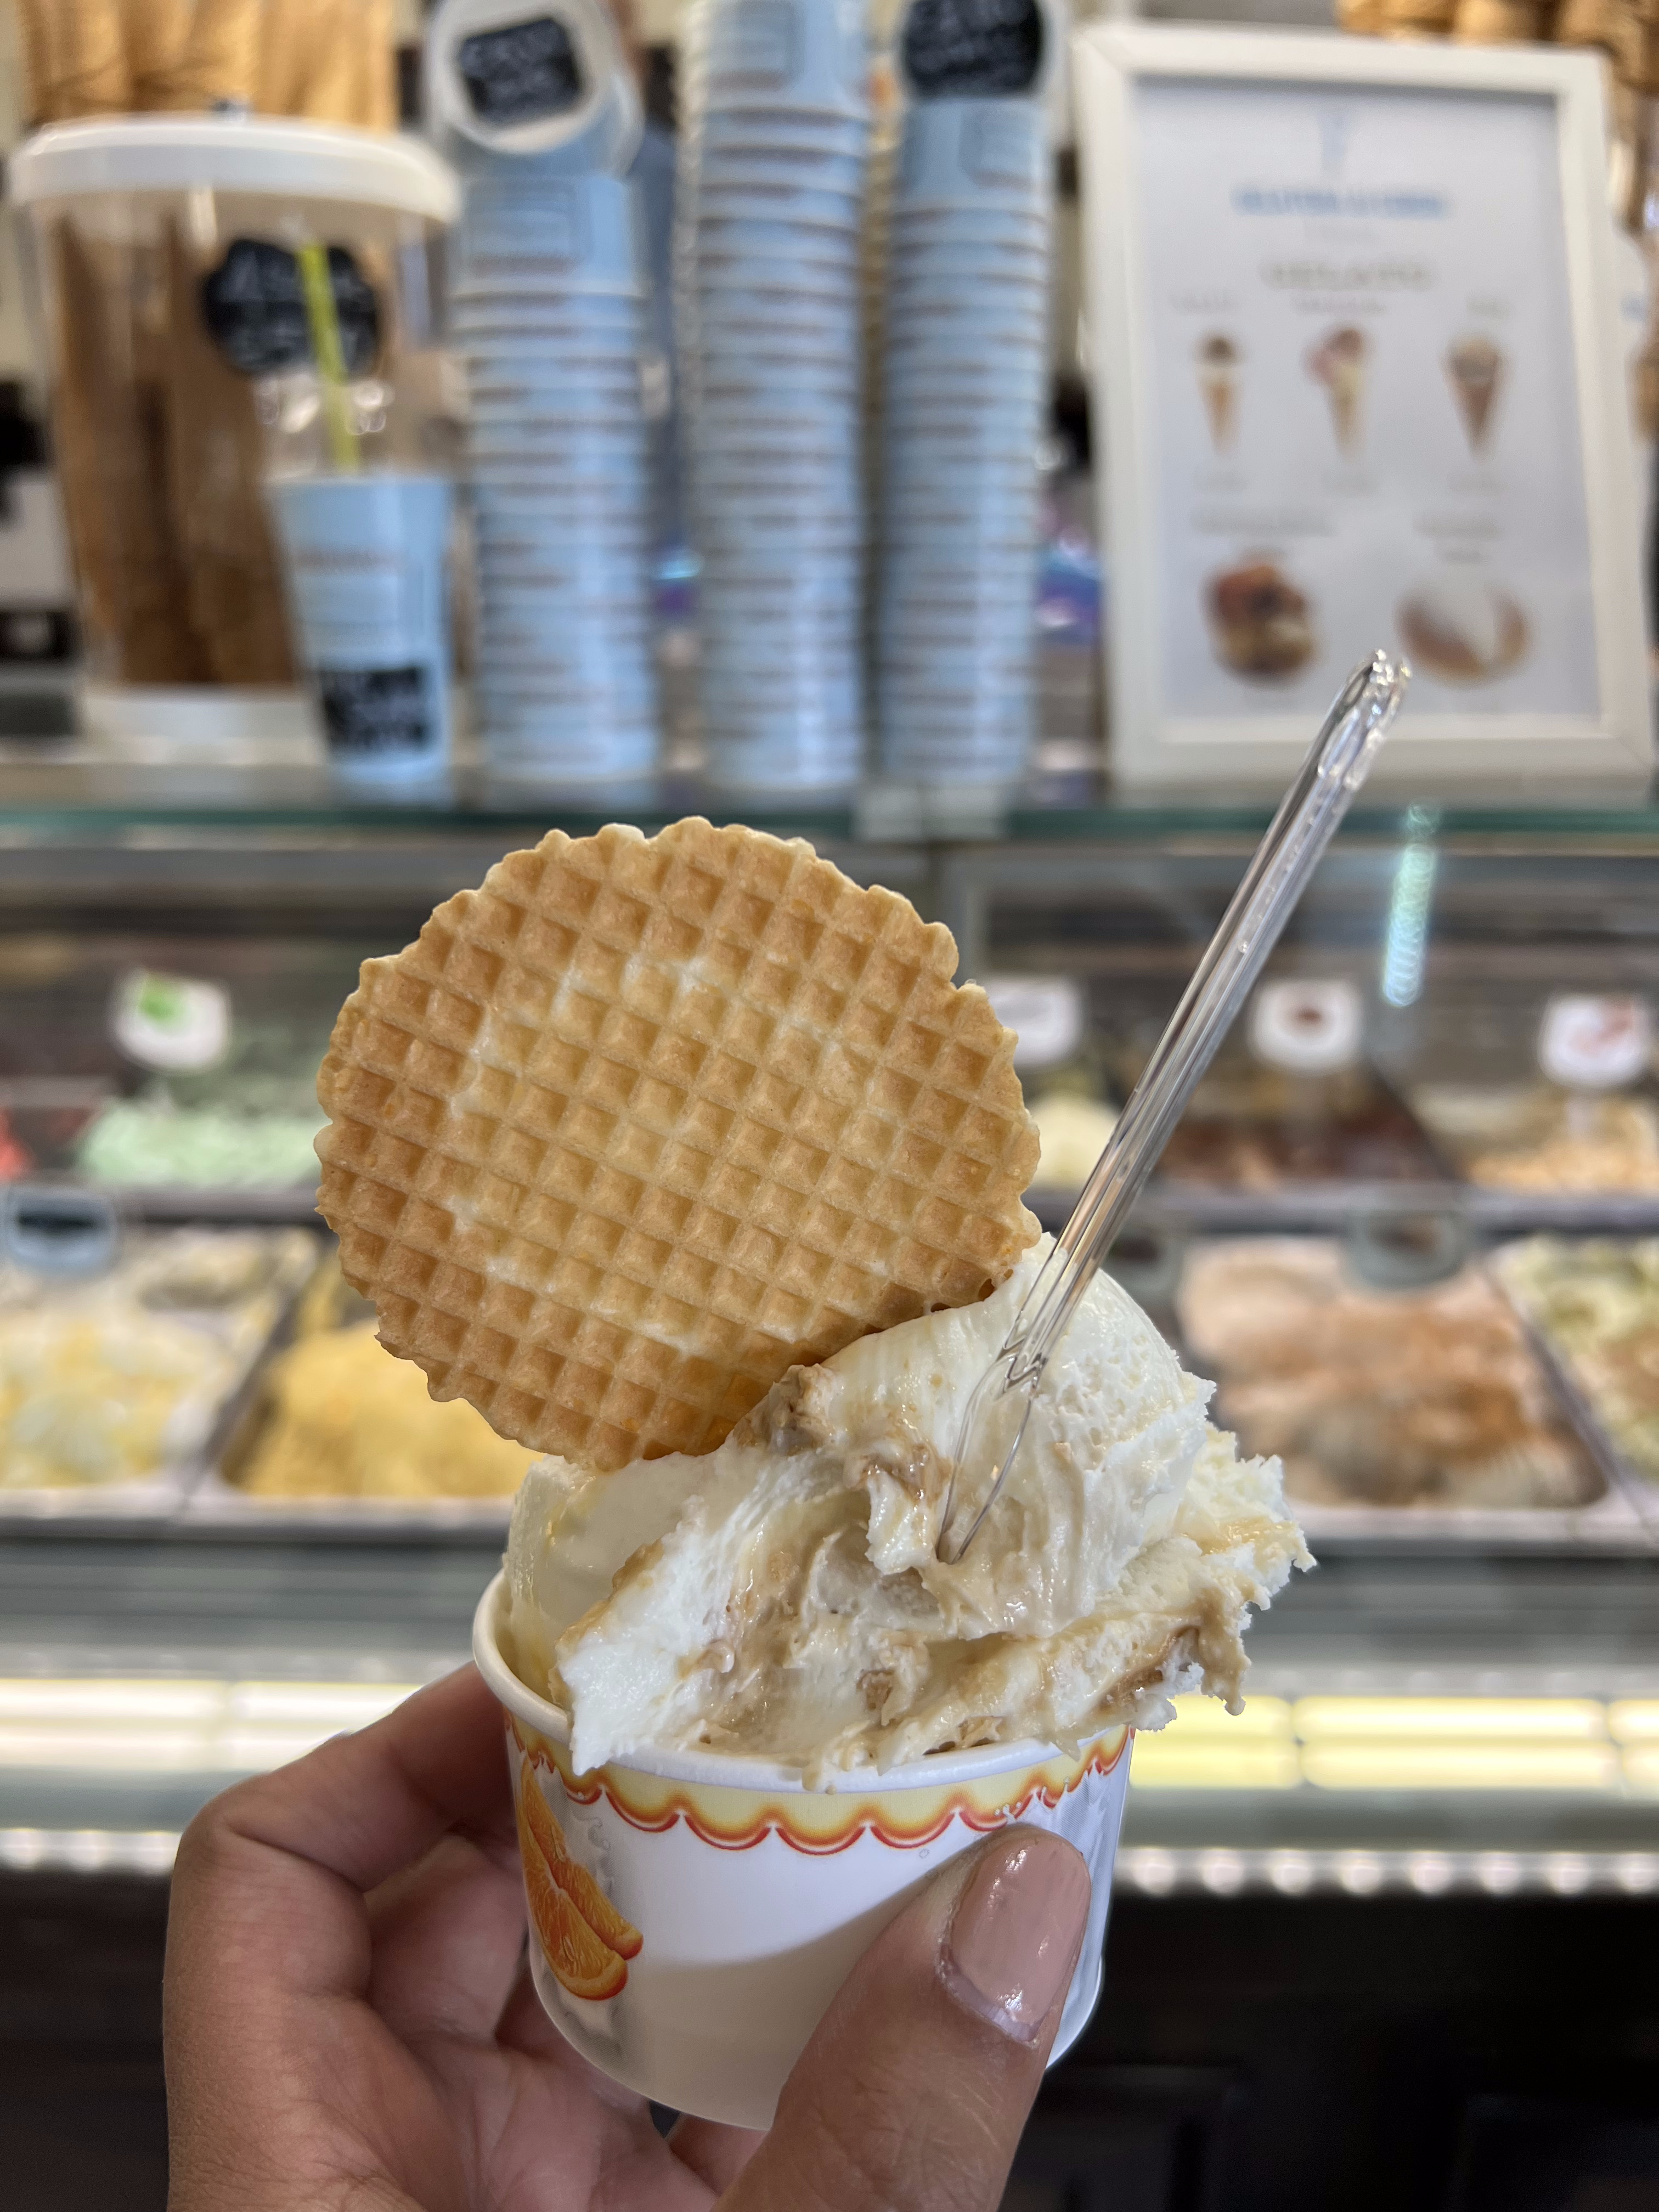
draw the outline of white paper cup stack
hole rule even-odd
[[[702,698],[711,781],[734,791],[844,789],[861,769],[861,228],[868,123],[863,9],[845,0],[702,0],[689,28],[680,190],[678,338],[691,466],[694,531],[701,564]]]
[[[1037,453],[1046,396],[1051,211],[1046,86],[1058,40],[1039,0],[987,13],[946,0],[913,0],[901,43],[902,68],[910,97],[888,222],[882,334],[880,533],[873,629],[880,768],[892,780],[923,784],[1009,782],[1024,769],[1033,733],[1034,599],[1038,528]]]
[[[450,323],[470,387],[469,472],[478,567],[477,707],[486,757],[498,773],[562,785],[612,785],[648,775],[657,758],[658,715],[651,630],[648,440],[640,384],[647,280],[635,187],[623,173],[638,145],[641,118],[633,81],[609,16],[595,0],[553,0],[530,21],[518,0],[448,0],[434,23],[431,45],[432,109],[465,184],[465,210],[455,241]]]

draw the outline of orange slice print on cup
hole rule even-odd
[[[570,1855],[558,1822],[538,1785],[527,1778],[523,1788],[523,1802],[528,1829],[548,1862],[554,1881],[568,1897],[580,1916],[607,1947],[626,1960],[638,1954],[643,1941],[640,1934],[604,1893],[590,1872]]]
[[[627,1983],[627,1960],[638,1954],[643,1942],[641,1935],[602,1893],[590,1872],[570,1856],[559,1823],[531,1770],[522,1774],[517,1800],[518,1824],[531,1917],[550,1970],[570,1995],[595,2002],[616,1996]]]

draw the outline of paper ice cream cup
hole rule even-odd
[[[1129,1731],[1112,1729],[1072,1757],[1036,1743],[1003,1744],[930,1757],[834,1790],[806,1790],[794,1771],[757,1759],[698,1752],[646,1753],[578,1776],[568,1754],[568,1716],[520,1682],[500,1652],[505,1578],[496,1576],[474,1620],[474,1659],[503,1708],[525,1870],[532,1977],[546,2012],[568,2042],[613,2080],[677,2111],[752,2129],[770,2126],[782,2085],[851,1966],[883,1927],[940,1866],[996,1830],[1018,1822],[1062,1835],[1084,1854],[1093,1880],[1089,1923],[1049,2062],[1059,2059],[1083,2031],[1099,1995],[1112,1869],[1131,1765]]]

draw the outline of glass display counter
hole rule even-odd
[[[1320,1565],[1255,1625],[1247,1711],[1194,1711],[1139,1747],[1120,1880],[1139,1893],[1644,1894],[1659,1881],[1659,1109],[1650,1008],[1659,1002],[1659,807],[1586,802],[1365,802],[1334,846],[1249,1012],[1200,1092],[1113,1262],[1255,1448],[1282,1453]],[[0,1865],[164,1870],[189,1813],[215,1788],[368,1717],[465,1655],[471,1612],[502,1543],[510,1469],[454,1498],[365,1474],[359,1437],[349,1493],[260,1487],[246,1475],[278,1399],[271,1365],[307,1334],[356,1325],[327,1262],[306,1173],[314,1062],[358,962],[412,937],[432,906],[555,822],[578,835],[605,818],[465,784],[447,806],[349,807],[307,776],[204,777],[35,758],[0,769],[0,1099],[7,1190],[83,1197],[133,1261],[192,1231],[314,1237],[315,1283],[279,1297],[264,1349],[222,1390],[165,1494],[135,1503],[87,1479],[0,1486]],[[1264,794],[1116,800],[1079,777],[954,837],[875,801],[756,818],[943,919],[1022,1038],[1022,1071],[1046,1146],[1033,1206],[1056,1224],[1216,922],[1271,808]],[[173,1066],[131,1021],[186,1022],[179,987],[204,988],[224,1048]],[[641,825],[713,806],[668,785]]]

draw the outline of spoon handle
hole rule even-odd
[[[951,1564],[963,1554],[1012,1463],[1025,1423],[999,1423],[1000,1453],[988,1434],[993,1405],[1011,1389],[1034,1393],[1044,1366],[1158,1158],[1180,1115],[1253,985],[1381,747],[1409,681],[1409,668],[1379,650],[1354,671],[1337,698],[1270,826],[1154,1054],[1143,1072],[1073,1211],[1024,1299],[1005,1343],[972,1395],[963,1424],[938,1548],[939,1559]]]

